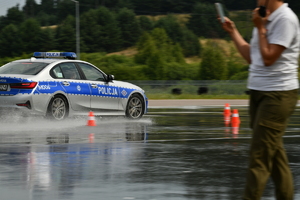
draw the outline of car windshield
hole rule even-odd
[[[29,62],[12,62],[0,67],[0,74],[13,74],[30,75],[35,75],[37,74],[49,64],[47,63]]]

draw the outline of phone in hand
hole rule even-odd
[[[215,3],[215,6],[217,11],[222,23],[226,22],[225,21],[225,17],[223,9],[222,4],[218,3]]]
[[[265,16],[266,18],[266,7],[264,6],[260,6],[258,12],[260,16],[264,18]]]

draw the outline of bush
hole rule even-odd
[[[135,64],[133,58],[129,58],[125,56],[119,55],[115,55],[105,56],[104,54],[98,53],[99,54],[92,53],[94,54],[84,54],[82,60],[84,60],[93,64],[107,74],[111,74],[114,75],[117,80],[146,80],[143,70],[144,70],[144,66]]]
[[[228,72],[226,61],[224,54],[216,42],[209,42],[203,50],[202,57],[202,61],[200,65],[199,74],[200,80],[226,80]]]

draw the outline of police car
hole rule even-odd
[[[32,58],[28,59],[14,61],[0,67],[0,110],[4,108],[16,108],[26,113],[42,115],[55,120],[62,120],[68,116],[81,115],[87,115],[90,110],[96,115],[105,116],[125,116],[132,119],[139,119],[147,112],[148,102],[144,90],[137,86],[127,82],[115,81],[113,75],[106,74],[90,63],[76,59],[76,54],[72,52],[35,52]]]

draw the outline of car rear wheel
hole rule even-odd
[[[143,99],[140,95],[134,94],[129,98],[126,109],[126,117],[130,119],[138,119],[142,117],[144,112],[144,106]]]
[[[57,120],[61,120],[65,119],[68,115],[69,108],[68,105],[67,101],[65,97],[61,95],[56,95],[58,96],[54,96],[50,102],[48,107],[47,118]]]

